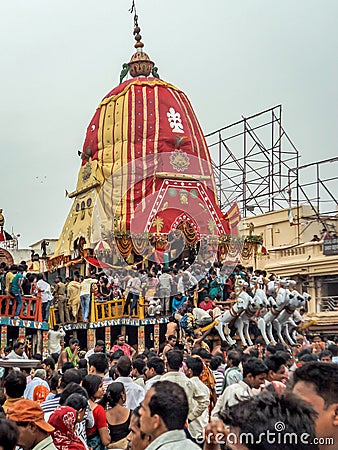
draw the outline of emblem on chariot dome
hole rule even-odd
[[[184,130],[181,117],[179,112],[176,112],[174,108],[170,107],[169,111],[167,113],[168,121],[172,130],[172,132],[180,133],[184,133]]]
[[[190,160],[187,154],[188,153],[183,152],[180,150],[175,150],[175,151],[171,153],[170,159],[170,163],[173,167],[173,168],[179,172],[184,172],[188,168],[190,164]]]
[[[85,182],[88,181],[91,175],[92,170],[92,166],[90,162],[87,162],[83,169],[82,175],[82,179],[84,183]]]

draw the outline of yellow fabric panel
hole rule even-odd
[[[113,133],[114,139],[112,151],[113,155],[113,161],[112,174],[118,174],[121,169],[122,141],[122,126],[123,116],[122,114],[124,102],[124,96],[120,96],[117,101],[114,101],[114,113],[113,117],[114,135]],[[114,214],[120,215],[120,211],[115,209],[118,205],[121,193],[121,177],[116,175],[112,181],[111,185],[110,200],[112,205],[111,212],[111,219],[113,219]]]
[[[102,129],[103,137],[102,135],[103,141],[102,163],[104,175],[106,179],[110,177],[113,163],[112,146],[113,145],[112,140],[112,124],[111,117],[109,118],[107,117],[112,115],[107,113],[109,112],[105,110],[105,114],[103,120],[103,131]],[[108,108],[109,110],[113,108]]]
[[[127,205],[127,195],[126,193],[128,185],[128,181],[127,174],[129,174],[129,171],[126,171],[126,166],[128,162],[128,145],[130,144],[130,140],[128,135],[129,115],[129,89],[126,93],[124,104],[122,124],[122,164],[124,168],[122,188],[120,195],[123,199],[122,204],[122,212],[123,222],[122,220],[123,227],[123,231],[126,231],[126,218],[127,210],[128,206],[133,208],[133,203],[131,205]]]
[[[118,98],[118,99],[115,103],[114,119],[113,123],[114,127],[114,161],[116,162],[121,159],[122,141],[122,135],[123,129],[122,131],[123,113],[123,108],[125,100],[125,99],[124,95]],[[118,154],[117,151],[117,147],[118,149]]]

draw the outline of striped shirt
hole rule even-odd
[[[212,370],[213,376],[214,374],[215,382],[216,382],[215,389],[217,397],[219,397],[222,393],[222,388],[224,377],[224,373],[218,370]]]
[[[41,403],[41,407],[44,413],[44,418],[47,423],[50,416],[56,409],[59,405],[60,399],[60,394],[57,394],[54,398],[50,400],[46,400],[45,402]]]

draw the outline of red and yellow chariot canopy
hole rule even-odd
[[[219,208],[210,156],[202,130],[187,96],[178,88],[157,78],[139,77],[127,81],[114,88],[100,103],[88,127],[82,153],[82,162],[76,190],[68,196],[75,199],[65,224],[55,254],[68,254],[72,252],[74,243],[82,237],[88,247],[101,240],[103,232],[129,233],[167,233],[185,223],[194,229],[198,235],[214,235],[230,233],[228,222]]]

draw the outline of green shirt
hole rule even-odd
[[[51,436],[49,436],[43,440],[36,445],[32,450],[56,450],[58,449],[54,446],[53,441]]]
[[[66,347],[65,349],[67,353],[69,362],[72,357],[73,355],[73,353],[70,348],[71,347]],[[72,362],[73,362],[74,367],[76,367],[77,366],[78,356],[76,355]]]
[[[164,433],[158,437],[153,441],[150,444],[147,448],[147,450],[156,450],[161,448],[161,450],[201,450],[199,446],[187,438],[184,430],[171,430],[173,431],[168,431]]]
[[[23,277],[22,273],[17,273],[14,277],[11,283],[11,292],[14,294],[20,294],[21,292],[21,285]]]

